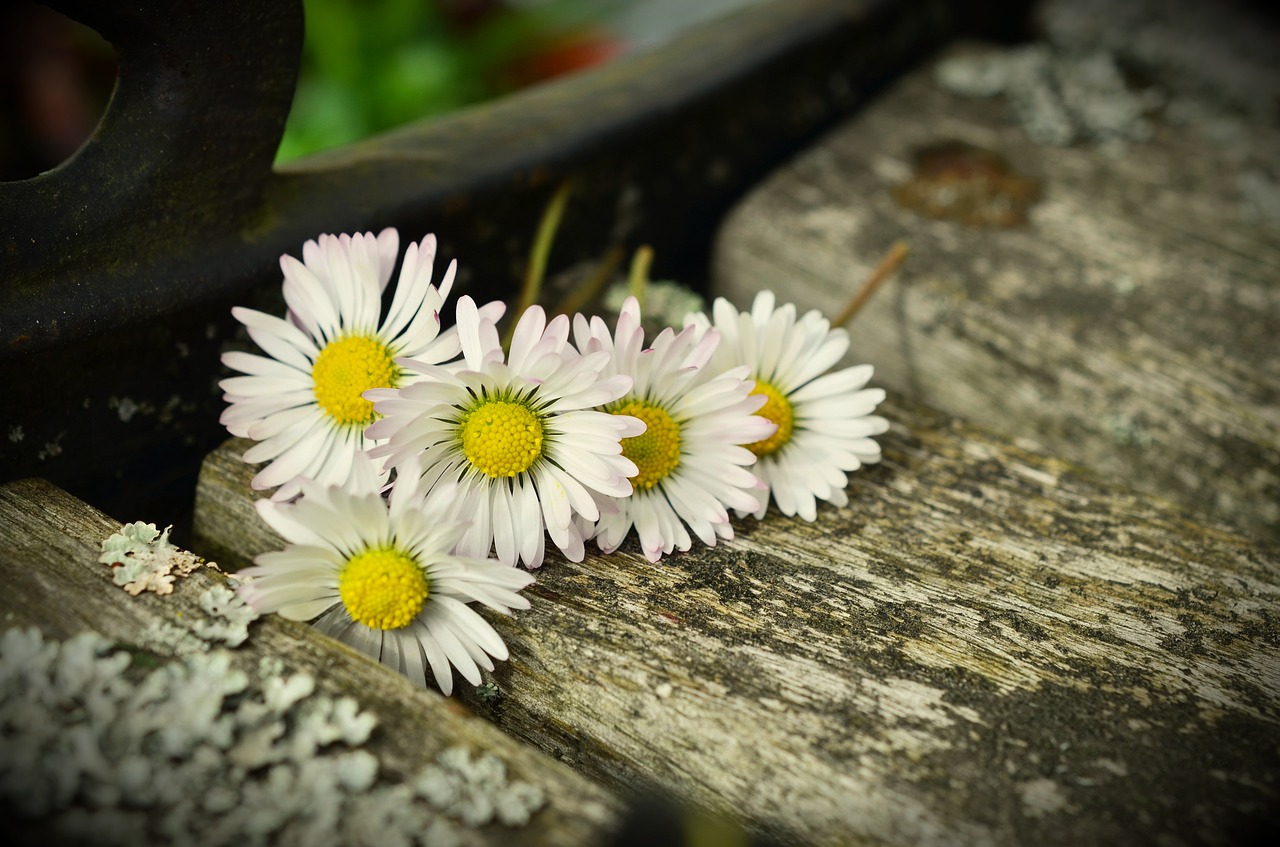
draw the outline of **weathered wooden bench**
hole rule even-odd
[[[574,564],[553,558],[538,572],[531,611],[493,622],[513,653],[494,673],[501,700],[463,699],[506,730],[616,790],[650,784],[739,818],[787,843],[1002,844],[1149,843],[1163,837],[1226,843],[1280,823],[1275,797],[1280,736],[1280,554],[1222,526],[1200,524],[1164,500],[1109,487],[1074,466],[920,408],[894,406],[883,465],[857,473],[846,509],[823,508],[814,524],[770,514],[763,523],[739,523],[735,541],[650,564],[633,548]],[[233,566],[282,543],[254,516],[243,443],[233,440],[208,457],[198,490],[197,543]]]
[[[1280,826],[1275,800],[1280,752],[1280,658],[1276,652],[1280,561],[1274,541],[1277,370],[1267,328],[1275,323],[1272,223],[1244,221],[1229,197],[1207,190],[1222,165],[1203,138],[1166,130],[1122,159],[1097,149],[1044,149],[1006,121],[999,101],[965,100],[940,88],[932,65],[912,75],[768,182],[735,210],[717,242],[716,289],[744,306],[756,290],[771,286],[834,314],[853,280],[895,239],[907,237],[913,254],[897,290],[881,296],[855,326],[855,357],[875,360],[886,384],[1008,433],[1004,438],[908,404],[893,406],[884,465],[858,473],[848,509],[826,509],[812,525],[776,516],[740,525],[736,541],[650,565],[634,552],[549,564],[539,574],[533,611],[498,624],[514,655],[494,676],[504,695],[498,705],[467,699],[498,724],[615,789],[646,782],[749,821],[749,826],[794,843],[1054,843],[1243,842]],[[992,230],[927,219],[894,203],[890,188],[909,181],[918,151],[951,139],[995,150],[1039,182],[1044,196],[1028,227]],[[230,442],[207,459],[198,492],[197,539],[233,563],[280,543],[252,519],[242,443]],[[1207,267],[1230,268],[1229,288],[1203,295]],[[1175,171],[1188,191],[1173,196],[1157,189],[1157,175]],[[1195,242],[1176,234],[1203,225]]]
[[[1045,151],[1006,126],[1000,101],[962,100],[938,87],[930,67],[907,78],[736,207],[716,246],[716,289],[741,302],[762,286],[834,312],[846,286],[896,238],[912,242],[910,265],[855,323],[855,356],[873,362],[892,393],[883,464],[856,473],[846,509],[823,507],[813,524],[778,516],[736,523],[736,540],[650,564],[633,547],[573,564],[552,556],[530,590],[532,610],[492,621],[513,653],[483,687],[446,701],[303,626],[259,619],[221,672],[244,674],[248,688],[226,698],[222,714],[275,697],[292,673],[314,680],[315,698],[353,697],[378,723],[367,740],[281,760],[291,773],[338,772],[331,758],[363,750],[377,759],[377,779],[342,783],[335,806],[361,816],[396,802],[413,812],[380,818],[388,840],[427,820],[461,843],[599,843],[612,835],[637,791],[685,801],[743,823],[752,834],[790,844],[1248,843],[1280,834],[1280,555],[1271,526],[1276,444],[1274,347],[1227,302],[1275,316],[1270,225],[1227,218],[1222,194],[1160,192],[1156,178],[1191,157],[1198,163],[1186,186],[1210,186],[1214,151],[1193,137],[1158,135],[1130,160],[1083,149]],[[98,557],[103,539],[120,525],[46,483],[25,480],[0,487],[0,569],[6,627],[37,626],[51,640],[93,629],[132,654],[131,684],[149,668],[188,667],[211,646],[197,644],[223,576],[199,568],[165,596],[121,592]],[[1001,153],[1044,188],[1029,228],[996,231],[925,220],[892,202],[890,188],[909,179],[915,152],[940,140],[961,140]],[[254,513],[243,442],[232,440],[209,452],[199,475],[192,547],[232,570],[281,543]],[[416,166],[395,164],[483,119],[474,115],[314,163],[339,195],[373,171],[382,190]],[[782,19],[826,50],[838,50],[806,28],[846,21],[845,36],[864,31],[852,4],[813,1],[765,10],[713,51],[695,37],[669,55],[706,70]],[[878,5],[934,22],[882,28],[881,56],[909,56],[950,20],[944,4]],[[514,803],[509,822],[451,802],[484,759],[492,784],[478,803]],[[1197,300],[1186,257],[1233,271],[1228,297]],[[661,70],[644,59],[577,84],[601,93]],[[407,222],[434,219],[443,194],[396,200]],[[1179,333],[1189,334],[1217,371],[1196,371]],[[294,232],[270,228],[261,250],[284,253]],[[1186,220],[1209,227],[1199,242],[1167,236]],[[601,146],[580,173],[597,174],[620,148]],[[264,790],[262,768],[236,788],[247,803]],[[535,162],[507,163],[527,192]],[[648,87],[640,98],[661,115],[668,96]],[[290,740],[299,718],[287,706],[276,723]],[[546,178],[579,172],[565,152]],[[359,214],[320,228],[349,229],[371,225]],[[680,108],[690,115],[710,102],[694,91]],[[243,287],[266,270],[227,273]],[[476,222],[506,206],[473,205]],[[235,744],[255,751],[245,722]],[[1188,410],[1177,395],[1214,400]],[[1164,278],[1181,299],[1155,296]],[[1107,172],[1104,192],[1086,174]],[[39,821],[19,834],[41,838]]]
[[[857,323],[851,357],[874,361],[879,385],[1011,435],[1036,440],[1055,454],[1087,465],[1139,490],[1160,494],[1199,514],[1231,522],[1274,543],[1280,539],[1280,213],[1256,210],[1242,186],[1280,171],[1280,125],[1227,110],[1198,124],[1159,123],[1148,141],[1132,142],[1124,155],[1084,142],[1068,149],[1034,142],[1001,97],[965,98],[941,85],[936,62],[907,78],[864,111],[772,177],[730,216],[717,243],[715,291],[742,305],[761,287],[784,285],[801,305],[836,314],[855,280],[898,238],[911,243],[910,265],[899,283],[873,300]],[[979,148],[1006,160],[1015,178],[1039,187],[1027,226],[965,225],[914,210],[953,194],[952,214],[980,215],[983,204],[1016,203],[1016,192],[983,186],[986,162],[958,151],[947,165],[918,168],[919,157],[951,142]],[[995,50],[973,46],[952,55],[953,62]],[[1173,88],[1168,106],[1197,101]],[[1182,33],[1191,43],[1214,35]]]

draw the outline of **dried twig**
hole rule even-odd
[[[898,241],[893,245],[832,322],[832,326],[844,326],[850,322],[862,308],[883,282],[893,275],[907,255],[909,248],[906,242]]]

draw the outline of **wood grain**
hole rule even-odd
[[[617,825],[621,806],[613,796],[536,751],[515,741],[437,693],[418,690],[399,675],[314,630],[273,616],[253,623],[249,640],[234,652],[235,666],[251,671],[265,656],[281,659],[287,673],[305,672],[316,679],[317,691],[334,696],[353,696],[379,723],[366,747],[380,759],[380,771],[394,781],[415,774],[444,750],[459,744],[479,753],[490,751],[506,762],[510,776],[544,788],[549,803],[522,829],[491,827],[483,831],[491,844],[553,845],[602,843]],[[118,531],[121,525],[43,480],[22,480],[0,487],[0,576],[5,586],[0,605],[5,627],[36,626],[50,637],[64,639],[84,631],[94,631],[125,644],[137,644],[152,623],[202,616],[197,605],[199,593],[224,577],[205,568],[179,580],[172,595],[131,597],[112,583],[110,568],[97,562],[103,539]]]
[[[649,565],[634,547],[574,564],[553,558],[537,573],[532,609],[497,624],[513,655],[495,674],[504,696],[494,705],[471,703],[500,726],[611,786],[651,785],[743,818],[753,827],[791,844],[1046,844],[1233,843],[1263,831],[1280,831],[1280,658],[1280,554],[1224,527],[1200,524],[1165,501],[1107,486],[1077,467],[913,406],[887,409],[896,426],[885,437],[885,463],[855,475],[847,509],[823,508],[813,525],[779,516],[739,524],[736,541]],[[232,441],[208,457],[198,494],[196,533],[245,559],[279,544],[254,516],[242,443]]]
[[[1128,486],[1169,497],[1188,509],[1227,521],[1275,542],[1280,536],[1280,221],[1250,220],[1239,185],[1250,172],[1280,169],[1280,128],[1236,121],[1234,140],[1222,140],[1224,121],[1177,126],[1157,121],[1155,138],[1116,157],[1086,146],[1063,148],[1035,145],[1009,118],[1002,99],[964,100],[941,89],[926,66],[894,86],[864,111],[768,179],[735,209],[722,228],[716,247],[714,292],[744,307],[761,288],[833,316],[892,242],[905,238],[912,250],[900,276],[879,293],[853,324],[851,359],[876,365],[875,384],[1015,437],[1033,438],[1053,453],[1093,468]],[[1041,197],[1023,228],[978,228],[923,217],[896,204],[892,190],[910,179],[917,152],[949,140],[974,145],[1007,158],[1015,172],[1040,184]]]

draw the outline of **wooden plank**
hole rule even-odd
[[[1280,745],[1280,555],[1224,528],[1201,525],[1156,499],[1110,488],[1071,465],[917,408],[889,407],[884,464],[856,473],[846,509],[823,508],[813,525],[779,516],[739,524],[737,541],[648,564],[634,546],[575,565],[553,557],[537,574],[532,609],[496,624],[513,653],[493,677],[504,694],[495,706],[473,703],[502,727],[609,785],[654,784],[712,808],[732,812],[787,844],[942,844],[1225,843],[1261,829],[1280,830],[1276,761]],[[230,441],[208,457],[197,495],[196,532],[246,559],[279,543],[254,515],[243,442]]]
[[[529,783],[544,794],[547,804],[524,827],[512,828],[493,823],[478,829],[453,831],[460,844],[550,844],[599,843],[616,827],[621,806],[612,795],[535,750],[518,743],[439,694],[416,689],[401,676],[307,627],[273,617],[253,623],[248,641],[232,652],[232,668],[259,675],[264,659],[274,664],[277,678],[302,673],[314,678],[317,693],[334,698],[355,696],[361,709],[377,717],[377,727],[362,748],[377,757],[381,777],[374,791],[409,783],[448,748],[463,747],[475,758],[491,753],[506,764],[508,780]],[[145,645],[142,655],[158,649],[151,635],[159,625],[176,626],[204,617],[198,601],[203,591],[226,582],[222,575],[204,568],[178,580],[172,593],[164,596],[147,592],[133,598],[112,584],[112,570],[98,561],[102,542],[122,526],[43,480],[23,480],[0,487],[0,577],[6,585],[0,603],[5,628],[35,626],[48,638],[67,639],[81,632],[96,632],[120,644]],[[417,844],[387,820],[385,836]],[[34,824],[46,837],[30,843],[47,843],[48,822]],[[327,834],[333,843],[352,843],[335,831]],[[92,843],[115,843],[108,832]],[[292,798],[300,801],[301,785]]]
[[[1153,137],[1118,156],[1084,144],[1068,148],[1037,145],[1010,119],[1003,99],[963,99],[941,88],[929,66],[902,80],[864,111],[763,183],[726,220],[716,247],[714,292],[744,306],[760,288],[773,288],[802,307],[834,315],[892,242],[905,238],[912,250],[899,279],[877,295],[853,326],[852,359],[876,364],[876,385],[1014,436],[1035,439],[1055,455],[1074,460],[1136,488],[1172,498],[1185,508],[1231,522],[1272,541],[1280,540],[1280,271],[1280,224],[1248,209],[1241,185],[1268,170],[1280,174],[1280,127],[1236,116],[1181,125],[1156,120]],[[974,145],[1004,157],[1016,173],[1039,184],[1041,193],[1025,227],[983,228],[924,217],[896,203],[893,190],[911,180],[917,152],[949,140]]]

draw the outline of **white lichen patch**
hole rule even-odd
[[[8,433],[8,438],[11,443],[19,443],[23,441],[25,437],[24,431],[22,425],[10,425]]]
[[[350,844],[467,846],[489,841],[473,828],[491,824],[522,825],[547,801],[541,788],[507,778],[505,763],[490,752],[475,758],[464,748],[449,748],[431,765],[397,785],[381,777],[378,757],[361,747],[373,732],[377,721],[351,698],[332,699],[315,693],[315,679],[303,674],[255,679],[233,667],[230,652],[218,650],[168,662],[147,670],[100,635],[86,633],[64,642],[46,641],[37,629],[9,629],[0,636],[0,815],[19,818],[58,841],[98,844],[266,845]],[[273,663],[258,670],[276,671],[283,667]]]
[[[1255,168],[1243,172],[1236,178],[1236,185],[1242,198],[1242,216],[1248,221],[1261,223],[1280,224],[1280,179],[1261,169]]]
[[[280,676],[284,673],[285,667],[283,661],[277,657],[271,656],[263,656],[259,661],[257,671],[260,678],[268,678]]]
[[[1107,151],[1123,152],[1125,143],[1147,141],[1154,131],[1145,114],[1159,104],[1156,92],[1131,92],[1113,56],[1103,51],[1080,53],[1058,51],[1047,45],[1032,45],[1004,51],[954,57],[938,65],[935,78],[941,86],[963,97],[1006,96],[1014,117],[1032,141],[1041,144],[1067,146],[1080,141],[1091,143]]]
[[[212,646],[189,629],[172,622],[162,620],[153,622],[144,630],[139,639],[139,646],[154,653],[171,656],[184,656],[208,651]]]
[[[202,592],[197,603],[204,616],[184,616],[176,622],[162,620],[151,623],[140,637],[140,646],[161,655],[182,656],[208,651],[216,646],[238,647],[249,637],[248,625],[258,617],[258,613],[227,586],[215,585]]]
[[[546,802],[545,794],[540,787],[519,781],[508,782],[505,764],[495,755],[487,753],[474,760],[465,748],[454,747],[438,755],[437,764],[424,768],[414,786],[416,795],[425,799],[436,809],[471,826],[481,826],[497,821],[507,826],[523,826]]]
[[[657,280],[646,284],[643,311],[645,321],[660,326],[680,327],[686,314],[706,310],[706,301],[696,292],[677,281]],[[603,303],[605,309],[614,314],[618,313],[631,292],[628,283],[620,282],[609,287],[604,294]]]
[[[1114,439],[1118,444],[1143,448],[1152,446],[1155,441],[1154,437],[1143,424],[1139,416],[1118,413],[1104,417],[1104,423]]]
[[[113,396],[108,399],[108,408],[116,411],[121,423],[127,423],[136,415],[140,413],[150,414],[155,409],[148,404],[140,404],[129,397],[119,398]]]
[[[50,442],[46,442],[41,450],[37,453],[37,458],[42,461],[60,456],[63,451],[61,444],[61,439],[66,436],[66,431],[62,431]]]
[[[1069,805],[1066,797],[1056,782],[1047,778],[1040,778],[1021,783],[1017,786],[1022,802],[1023,812],[1030,817],[1039,817],[1064,811]]]
[[[134,596],[149,590],[161,595],[171,594],[175,578],[187,575],[206,564],[202,559],[169,543],[168,539],[172,526],[160,532],[153,523],[135,522],[127,525],[104,541],[98,561],[114,567],[113,581]]]
[[[191,628],[196,635],[207,642],[224,644],[230,647],[237,647],[248,638],[248,625],[258,617],[258,613],[240,598],[238,593],[223,585],[215,585],[205,590],[199,597],[199,606],[207,615],[206,619],[192,621]]]

